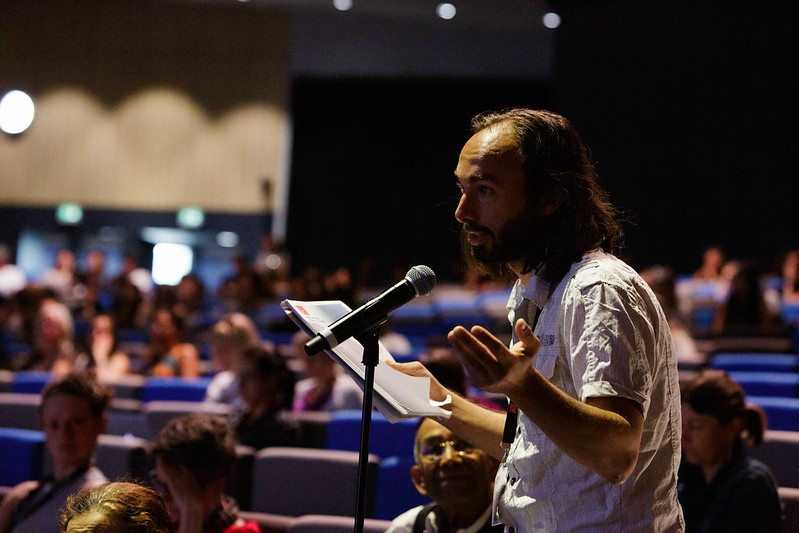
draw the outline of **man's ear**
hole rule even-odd
[[[425,487],[423,478],[421,470],[418,465],[411,466],[411,477],[414,484],[420,494],[427,496],[427,492]]]
[[[562,202],[562,193],[555,185],[542,192],[538,202],[538,214],[541,219],[548,216],[555,212],[560,206]]]

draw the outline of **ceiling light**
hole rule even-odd
[[[454,5],[450,3],[441,3],[437,5],[436,11],[438,16],[443,19],[448,20],[452,19],[456,14],[456,9]]]

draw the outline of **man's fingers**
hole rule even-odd
[[[534,333],[532,329],[524,319],[519,319],[515,325],[515,334],[522,344],[526,353],[530,355],[535,355],[538,351],[540,347],[540,340]]]

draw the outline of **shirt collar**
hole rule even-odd
[[[507,306],[508,310],[518,310],[522,304],[524,300],[530,300],[538,309],[543,308],[550,294],[551,283],[537,275],[533,275],[529,284],[525,287],[520,280],[517,279],[511,292]]]

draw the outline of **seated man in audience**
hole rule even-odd
[[[103,473],[91,464],[98,437],[106,426],[105,410],[110,400],[110,394],[89,376],[73,373],[47,385],[43,391],[40,409],[42,427],[53,465],[52,473],[39,480],[26,481],[14,487],[4,498],[0,507],[0,532],[25,533],[56,533],[60,531],[59,515],[68,497],[82,489],[98,485],[108,481]],[[16,459],[3,456],[0,460],[4,463]]]
[[[156,468],[151,474],[151,482],[161,494],[169,513],[176,524],[178,533],[261,533],[257,522],[246,522],[238,516],[238,507],[234,499],[223,494],[236,456],[234,435],[223,418],[198,413],[194,413],[171,420],[159,433],[154,440],[152,452]]]
[[[491,526],[491,511],[493,483],[496,472],[497,462],[481,450],[461,439],[432,419],[427,418],[422,421],[417,431],[415,446],[416,465],[411,468],[411,477],[419,492],[434,500],[431,504],[414,508],[395,518],[386,533],[448,533],[465,532],[474,533],[503,532],[504,526]]]

